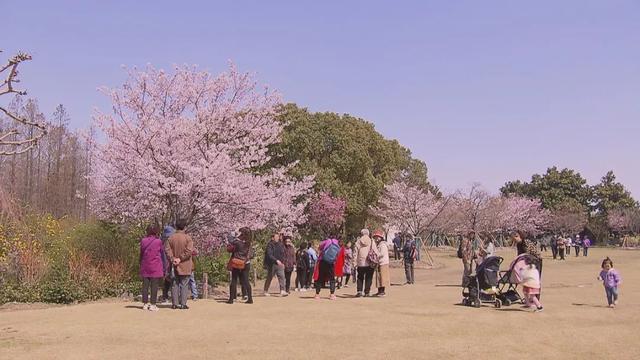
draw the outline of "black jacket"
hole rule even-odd
[[[278,260],[284,263],[285,255],[285,245],[281,242],[270,241],[267,246],[265,253],[264,263],[264,267],[268,269],[275,264]]]

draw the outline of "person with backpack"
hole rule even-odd
[[[302,292],[306,291],[307,277],[309,269],[309,256],[307,252],[307,243],[301,243],[299,248],[295,255],[296,261],[296,268],[295,291],[299,291]]]
[[[376,284],[379,291],[373,296],[382,297],[386,296],[386,288],[390,287],[390,272],[389,265],[390,263],[388,246],[386,241],[384,239],[384,233],[380,230],[376,230],[373,234],[373,240],[375,241],[378,252],[378,257],[379,261],[376,273]]]
[[[416,244],[412,237],[408,237],[403,248],[403,259],[406,279],[408,284],[414,284],[415,280],[414,269],[414,262],[416,258]]]
[[[338,258],[341,249],[338,240],[331,236],[319,244],[319,254],[317,263],[314,272],[315,291],[316,291],[315,299],[320,299],[320,293],[323,283],[327,281],[329,282],[330,294],[330,300],[336,300],[335,291],[336,286],[335,275],[335,264]]]
[[[374,271],[379,262],[379,253],[377,248],[369,236],[369,229],[361,229],[361,235],[356,242],[356,247],[355,252],[357,271],[357,290],[356,297],[369,297],[373,278]]]

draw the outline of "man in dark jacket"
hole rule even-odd
[[[415,280],[414,269],[414,262],[416,258],[416,243],[410,236],[406,241],[403,248],[403,258],[405,271],[405,275],[407,280],[407,284],[414,284]]]
[[[402,248],[402,240],[399,233],[396,233],[394,239],[392,240],[393,244],[394,252],[394,258],[395,260],[399,260],[400,258],[400,252]]]
[[[284,263],[285,255],[285,247],[280,235],[276,233],[272,237],[271,241],[267,245],[264,260],[264,267],[267,272],[264,287],[264,292],[265,296],[270,296],[268,291],[274,275],[276,275],[278,279],[280,289],[280,293],[283,297],[288,295],[285,289]]]

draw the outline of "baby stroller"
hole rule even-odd
[[[499,293],[497,287],[499,283],[500,268],[503,258],[496,256],[492,256],[485,259],[476,269],[476,274],[469,277],[462,292],[463,297],[462,304],[468,306],[480,307],[482,303],[492,303],[496,308],[500,308],[502,304],[498,297]]]
[[[508,306],[517,302],[524,303],[524,299],[519,293],[517,288],[522,280],[520,276],[521,270],[527,266],[526,262],[531,262],[537,265],[538,261],[536,258],[528,254],[521,254],[514,259],[510,265],[509,270],[500,273],[499,285],[499,295],[497,296],[504,306]]]

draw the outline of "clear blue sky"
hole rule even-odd
[[[640,199],[640,2],[636,1],[385,1],[56,1],[0,0],[3,25],[0,47],[9,54],[21,49],[31,52],[35,59],[23,68],[23,83],[48,115],[59,102],[68,107],[74,127],[88,126],[93,107],[109,110],[109,102],[95,90],[99,86],[117,86],[125,80],[121,66],[152,64],[164,68],[183,63],[196,64],[215,73],[224,70],[231,59],[243,70],[256,72],[259,80],[280,91],[287,100],[314,110],[347,113],[372,121],[385,136],[397,139],[428,165],[430,177],[444,189],[451,190],[477,181],[493,192],[508,179],[527,179],[553,165],[575,168],[593,184],[610,169]]]

